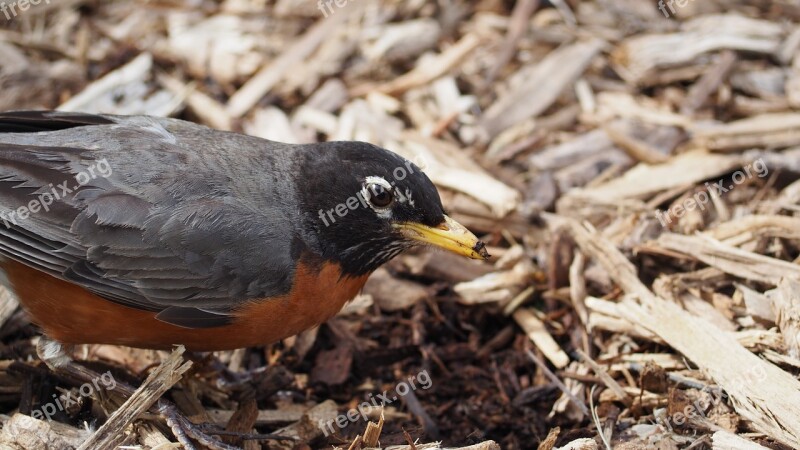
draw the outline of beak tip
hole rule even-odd
[[[476,236],[463,226],[446,215],[444,221],[438,225],[433,226],[412,222],[405,222],[393,224],[406,238],[424,245],[432,245],[472,259],[481,260],[486,260],[490,258],[485,243],[479,240]]]
[[[491,256],[488,252],[486,248],[486,244],[482,241],[478,241],[473,248],[473,251],[479,255],[483,260],[488,260]]]

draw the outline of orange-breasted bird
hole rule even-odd
[[[488,258],[484,245],[472,233],[445,215],[436,187],[416,165],[385,149],[359,141],[292,145],[216,130],[182,120],[141,116],[119,116],[37,111],[0,113],[0,282],[9,288],[48,336],[64,344],[100,343],[164,349],[179,343],[194,351],[222,350],[271,343],[317,325],[331,317],[360,290],[371,272],[404,250],[418,244],[434,245],[475,259]]]

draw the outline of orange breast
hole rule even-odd
[[[341,278],[341,269],[337,264],[325,263],[319,272],[302,264],[298,266],[291,292],[284,296],[253,300],[235,313],[235,320],[228,326],[204,329],[187,329],[156,320],[155,313],[128,307],[103,299],[74,284],[61,280],[12,260],[5,260],[0,264],[5,271],[15,293],[24,307],[48,336],[66,344],[98,343],[123,345],[146,348],[167,349],[176,344],[183,344],[191,351],[210,351],[231,349],[271,343],[296,334],[324,322],[338,312],[346,302],[353,298],[366,282],[368,275]]]

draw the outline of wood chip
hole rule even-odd
[[[555,367],[560,369],[566,367],[570,360],[567,354],[564,352],[546,329],[544,323],[535,316],[532,312],[525,308],[519,308],[513,314],[513,318],[521,328],[525,331],[529,338],[542,352]]]
[[[153,371],[131,397],[126,400],[124,404],[109,417],[108,421],[104,424],[81,445],[78,450],[85,450],[97,448],[110,448],[116,446],[125,436],[124,430],[136,419],[149,408],[169,389],[182,378],[183,374],[192,366],[192,362],[183,360],[184,347],[179,346]]]

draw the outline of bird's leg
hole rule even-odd
[[[203,445],[213,450],[239,450],[239,448],[225,443],[203,432],[200,427],[192,423],[179,412],[176,406],[164,398],[158,400],[154,408],[155,412],[161,416],[166,422],[181,445],[188,450],[193,450],[197,447],[190,441],[189,436]],[[80,382],[91,382],[100,378],[101,374],[76,363],[68,353],[72,351],[72,346],[66,346],[56,341],[41,337],[37,345],[37,353],[40,358],[53,372],[63,375]],[[115,391],[119,392],[126,397],[132,396],[137,389],[121,381],[115,385]]]
[[[40,358],[49,368],[55,372],[71,363],[72,359],[66,352],[72,353],[74,346],[64,345],[56,341],[41,337],[38,341],[36,347],[37,354]]]
[[[54,340],[41,337],[37,343],[36,348],[37,353],[40,358],[53,372],[68,376],[80,382],[90,382],[98,379],[101,375],[93,371],[77,364],[70,355],[74,350],[74,346],[68,345],[64,345]]]

